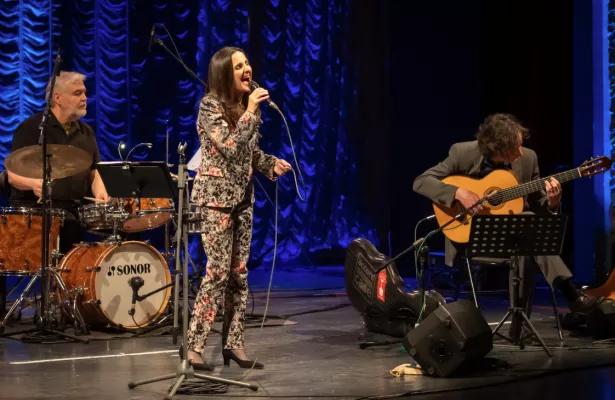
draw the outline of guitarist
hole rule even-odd
[[[454,202],[460,202],[470,213],[481,209],[481,205],[469,210],[479,199],[478,195],[466,189],[443,183],[441,180],[452,175],[463,175],[475,178],[482,178],[496,169],[508,169],[515,175],[521,184],[540,178],[536,152],[522,146],[522,141],[529,137],[527,128],[523,127],[514,116],[506,114],[494,114],[487,117],[478,130],[475,141],[456,143],[450,149],[448,158],[431,168],[415,179],[413,186],[414,191],[429,198],[433,202],[452,208]],[[519,288],[519,306],[523,307],[529,317],[531,309],[531,300],[535,284],[536,266],[541,270],[552,289],[559,289],[567,300],[570,311],[587,313],[599,302],[599,298],[582,293],[571,282],[572,274],[559,256],[536,256],[519,258],[519,271],[521,282]],[[524,212],[559,214],[562,190],[559,182],[553,178],[545,182],[545,187],[543,191],[533,193],[525,198]],[[451,242],[447,237],[446,242],[446,265],[452,266],[458,252],[465,252],[465,245]],[[512,280],[508,286],[512,291]]]

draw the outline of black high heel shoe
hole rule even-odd
[[[254,369],[263,369],[264,367],[263,363],[256,362],[249,360],[242,360],[237,357],[231,349],[223,349],[222,354],[223,354],[224,364],[226,366],[230,366],[230,359],[236,362],[240,368],[251,368],[254,363]]]
[[[194,361],[190,360],[190,362],[194,370],[209,371],[213,371],[214,367],[210,365],[205,362],[201,363],[195,363]],[[179,355],[181,360],[183,361],[183,345],[181,345],[179,351]]]

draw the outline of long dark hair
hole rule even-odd
[[[489,156],[498,155],[502,156],[517,149],[519,133],[523,139],[529,138],[529,130],[522,125],[515,117],[509,114],[500,113],[488,116],[480,126],[477,135],[478,144],[482,153]]]
[[[244,112],[247,106],[248,96],[243,96],[241,103],[237,103],[233,95],[234,80],[232,56],[235,52],[245,53],[242,49],[235,47],[223,47],[215,53],[210,61],[208,71],[208,83],[206,95],[211,95],[221,102],[224,108],[227,122],[235,126],[240,117]]]

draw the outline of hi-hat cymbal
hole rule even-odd
[[[51,179],[58,179],[72,176],[90,169],[92,164],[92,156],[85,150],[68,145],[51,144],[47,146],[47,154],[52,157],[48,158],[51,162]],[[11,153],[5,160],[5,166],[7,170],[17,175],[29,178],[42,179],[43,175],[42,145],[33,145],[19,149]]]

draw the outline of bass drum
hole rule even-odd
[[[129,281],[134,277],[141,277],[145,283],[138,291],[138,295],[144,295],[171,283],[170,271],[164,258],[155,248],[143,242],[128,241],[120,243],[82,243],[76,246],[62,259],[60,267],[62,278],[71,296],[78,296],[76,303],[85,323],[93,327],[105,327],[109,326],[133,329],[146,326],[157,320],[166,309],[171,293],[171,286],[140,301],[136,301],[134,319],[130,314],[133,292]]]

